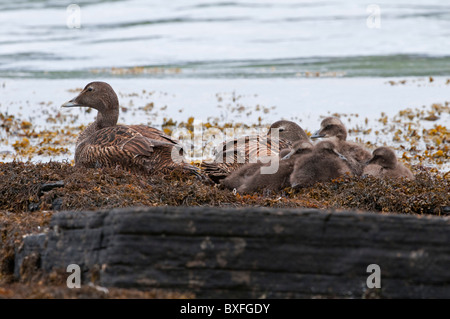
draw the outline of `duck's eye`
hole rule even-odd
[[[280,127],[279,130],[279,132],[281,132],[285,131],[285,128],[284,127]]]
[[[94,90],[92,89],[94,88],[90,87],[86,90],[90,92]]]

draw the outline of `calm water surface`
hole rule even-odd
[[[80,15],[66,9],[71,1],[1,1],[0,2],[0,77],[65,78],[95,78],[113,68],[152,67],[164,68],[166,72],[146,72],[138,76],[153,77],[229,77],[300,77],[306,72],[321,72],[353,77],[450,75],[450,0],[404,0],[377,2],[380,11],[379,28],[369,28],[367,20],[376,13],[367,7],[373,2],[351,0],[317,1],[272,0],[218,1],[181,0],[175,1],[141,0],[119,1],[78,1]],[[80,22],[80,28],[68,28],[67,23],[73,26]]]

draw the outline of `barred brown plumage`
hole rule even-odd
[[[212,162],[202,162],[201,167],[214,182],[218,183],[240,167],[248,163],[255,163],[259,157],[278,155],[281,150],[292,147],[293,142],[298,141],[310,141],[308,136],[300,126],[293,122],[285,120],[281,120],[273,123],[269,129],[266,136],[246,136],[223,143],[221,148],[217,153]],[[273,129],[278,131],[278,138],[272,136]]]
[[[200,169],[187,163],[184,157],[181,144],[177,141],[158,129],[142,125],[118,125],[119,109],[118,97],[110,85],[104,82],[91,82],[82,90],[78,96],[62,105],[64,107],[91,107],[98,111],[96,121],[90,124],[77,138],[75,154],[75,165],[90,167],[121,167],[128,170],[148,173],[157,172],[166,172],[176,168],[181,168],[198,175]]]

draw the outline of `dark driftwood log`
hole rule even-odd
[[[450,218],[347,212],[331,212],[308,209],[268,209],[260,208],[228,209],[208,207],[158,207],[154,208],[132,208],[95,212],[59,212],[54,215],[50,230],[44,235],[27,236],[16,256],[16,275],[20,277],[20,270],[25,259],[32,254],[40,254],[40,267],[47,272],[57,269],[65,269],[70,264],[80,264],[84,274],[84,284],[89,280],[88,272],[98,269],[99,284],[103,286],[129,287],[145,289],[156,288],[195,292],[197,297],[246,298],[353,297],[358,298],[371,296],[393,298],[413,297],[418,298],[450,297]],[[378,264],[381,269],[381,289],[367,288],[366,281],[369,275],[366,271],[369,264]]]

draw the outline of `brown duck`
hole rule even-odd
[[[321,123],[320,129],[311,136],[312,139],[317,138],[323,138],[336,137],[338,140],[337,146],[337,150],[348,159],[348,163],[350,167],[355,175],[361,175],[365,164],[372,156],[369,151],[368,151],[358,144],[353,142],[347,141],[347,130],[341,120],[335,117],[326,117]]]
[[[181,168],[196,173],[197,168],[185,162],[181,145],[169,136],[157,129],[143,125],[118,125],[119,109],[118,97],[110,85],[104,82],[91,82],[82,90],[78,96],[62,105],[62,107],[90,107],[97,110],[96,121],[92,123],[77,137],[75,155],[75,165],[89,167],[121,167],[128,170],[148,173],[161,172],[167,172],[175,168]]]
[[[218,183],[223,179],[230,175],[234,171],[248,163],[256,164],[257,158],[265,156],[278,156],[281,150],[292,147],[293,142],[300,140],[305,141],[310,141],[308,136],[300,126],[290,121],[282,120],[273,123],[269,129],[266,136],[246,136],[224,143],[218,153],[216,154],[213,162],[203,162],[202,167],[205,172],[214,182]],[[273,130],[278,131],[278,138],[270,137]]]
[[[337,151],[338,145],[337,139],[333,138],[329,138],[317,143],[311,153],[296,159],[292,173],[290,176],[290,183],[292,187],[305,187],[310,186],[317,182],[326,182],[344,175],[352,175],[352,171],[348,163],[347,158]]]
[[[370,175],[379,178],[399,178],[403,177],[412,180],[416,179],[415,178],[411,171],[400,163],[398,161],[394,151],[387,147],[379,147],[373,151],[373,157],[367,162],[367,166],[364,168],[363,175]]]

